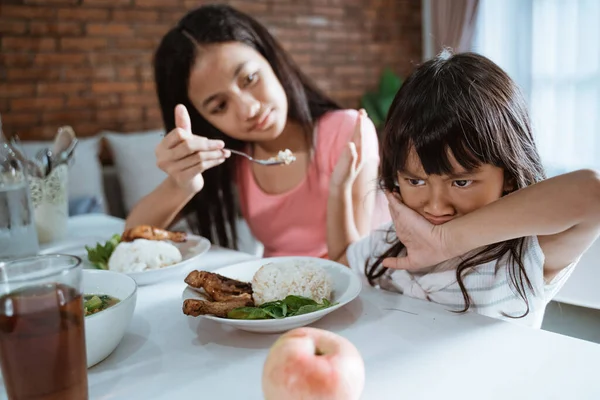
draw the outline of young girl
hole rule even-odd
[[[127,226],[149,224],[164,228],[185,215],[194,231],[210,239],[215,244],[235,248],[237,244],[236,220],[240,209],[253,234],[264,246],[264,256],[303,255],[322,257],[327,255],[326,213],[330,178],[339,157],[344,152],[357,124],[363,127],[362,139],[372,160],[352,185],[353,200],[358,204],[354,217],[358,231],[366,235],[370,229],[373,217],[378,157],[378,139],[373,124],[354,110],[342,110],[312,84],[264,27],[252,18],[226,5],[208,5],[190,12],[162,39],[154,60],[156,86],[167,134],[156,150],[157,164],[169,177],[137,205],[127,218]],[[293,152],[297,161],[285,166],[262,166],[230,153],[229,149],[247,152],[256,159],[269,159],[287,148]]]
[[[470,310],[493,317],[504,318],[534,327],[541,326],[546,305],[563,285],[581,256],[598,236],[600,225],[600,181],[596,172],[583,170],[546,180],[534,140],[524,102],[515,84],[501,69],[485,57],[469,53],[453,55],[446,51],[440,56],[423,64],[406,80],[392,104],[383,133],[380,182],[388,197],[393,223],[358,241],[352,216],[347,214],[335,253],[329,256],[365,274],[370,284],[418,298],[438,303],[454,311]],[[345,157],[345,168],[339,168],[340,191],[351,182],[356,170],[351,158]],[[352,207],[351,201],[346,201],[345,208]]]

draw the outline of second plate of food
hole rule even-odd
[[[310,257],[275,257],[243,262],[208,272],[202,271],[192,271],[186,278],[187,285],[182,294],[184,313],[191,316],[204,318],[245,331],[264,333],[279,333],[313,323],[347,304],[358,296],[362,288],[360,278],[350,269],[338,263],[328,260]]]
[[[78,238],[44,249],[40,254],[67,254],[81,257],[84,268],[89,269],[109,270],[129,275],[141,286],[161,282],[179,275],[185,275],[188,271],[201,265],[199,258],[205,254],[211,247],[210,241],[203,237],[186,233],[184,242],[161,241],[157,240],[147,241],[138,239],[134,242],[123,243],[119,241],[119,234],[112,237],[100,237],[94,236]],[[156,267],[161,263],[166,265]]]

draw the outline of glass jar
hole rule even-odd
[[[31,196],[26,173],[22,165],[8,144],[0,142],[0,260],[12,259],[36,255],[39,251],[39,245]]]

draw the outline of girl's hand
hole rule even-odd
[[[351,140],[343,151],[333,171],[330,182],[330,188],[334,190],[352,189],[351,188],[363,165],[362,149],[363,131],[363,123],[367,116],[365,110],[361,109],[358,116],[355,127],[353,136]]]
[[[405,245],[407,252],[405,257],[394,257],[383,259],[383,266],[394,269],[399,269],[411,271],[416,271],[432,266],[449,259],[452,257],[445,244],[446,243],[443,225],[434,225],[418,213],[403,204],[402,200],[399,194],[386,192],[386,196],[388,200],[390,213],[392,217],[398,239]]]
[[[229,151],[223,150],[224,142],[220,140],[211,140],[193,134],[189,115],[185,106],[179,104],[175,109],[175,122],[176,128],[169,132],[156,148],[155,153],[158,167],[166,173],[181,188],[192,195],[198,192],[204,187],[203,172],[224,162],[230,155]]]

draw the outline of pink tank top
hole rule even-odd
[[[242,214],[255,238],[264,245],[264,257],[271,257],[292,255],[322,257],[327,257],[326,230],[326,215],[330,176],[346,143],[351,140],[358,115],[357,110],[341,110],[327,113],[317,122],[315,155],[304,180],[294,188],[284,193],[275,195],[266,193],[258,186],[251,169],[250,162],[243,158],[239,158],[237,180]],[[376,130],[372,124],[364,124],[370,127],[363,134],[364,151],[368,152],[365,157],[378,156],[378,140]],[[389,212],[383,196],[378,195],[373,223],[374,227],[389,219]]]

